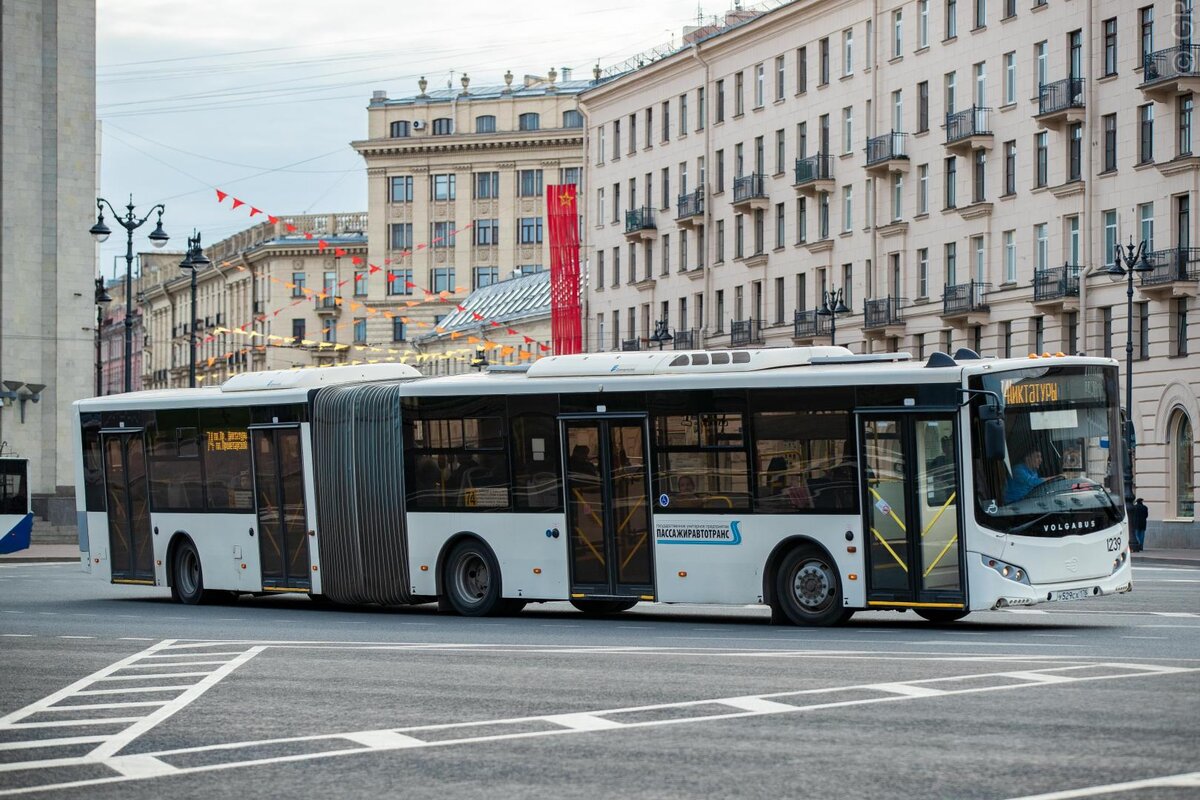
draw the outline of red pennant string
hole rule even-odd
[[[351,264],[359,265],[363,263],[365,260],[358,256],[354,256],[351,260]]]
[[[268,215],[268,222],[271,224],[275,224],[279,222],[279,218],[272,215]]]
[[[285,228],[287,232],[292,233],[297,232],[297,227],[293,224],[289,223],[285,223]]]
[[[240,206],[246,204],[241,200],[233,197],[233,204],[231,208],[236,209]]]
[[[264,213],[259,209],[252,206],[249,216],[252,217],[258,214]]]
[[[218,189],[217,188],[216,192],[219,203],[223,202],[226,197],[228,197],[228,194]]]
[[[323,252],[324,250],[328,248],[328,243],[323,240],[318,240],[318,250]]]

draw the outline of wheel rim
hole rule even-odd
[[[829,566],[820,560],[808,560],[801,564],[796,571],[792,583],[793,595],[802,610],[809,613],[817,613],[829,607],[835,599],[835,578]]]
[[[488,593],[490,586],[490,575],[487,563],[479,554],[471,552],[463,555],[458,561],[454,572],[456,592],[462,601],[469,605],[477,605],[482,602]]]
[[[200,564],[195,552],[190,549],[185,549],[180,555],[179,561],[180,565],[178,577],[181,591],[184,595],[191,596],[197,592],[201,579],[201,573]]]

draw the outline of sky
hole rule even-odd
[[[504,72],[544,74],[551,68],[574,67],[576,79],[590,76],[597,61],[605,68],[644,51],[680,39],[684,24],[694,24],[701,9],[707,20],[731,6],[731,0],[698,6],[694,0],[523,0],[515,4],[481,0],[442,0],[435,9],[411,1],[349,0],[317,3],[310,0],[207,0],[203,3],[172,0],[97,0],[97,113],[100,120],[100,194],[122,210],[131,194],[140,217],[158,202],[167,206],[162,225],[171,238],[166,248],[181,251],[195,229],[209,245],[251,225],[244,208],[234,213],[229,202],[217,204],[217,187],[272,215],[367,211],[365,167],[349,143],[366,135],[368,102],[373,90],[385,90],[391,98],[416,94],[419,76],[437,88],[468,73],[474,85],[500,84]],[[115,232],[101,250],[100,269],[106,277],[124,273],[125,232],[110,223]],[[153,218],[134,234],[134,252],[148,250]]]

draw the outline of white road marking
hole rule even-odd
[[[421,746],[426,744],[418,739],[391,731],[366,731],[347,735],[342,737],[356,742],[374,750],[398,749]]]
[[[142,779],[158,777],[175,773],[178,769],[152,756],[144,755],[129,755],[110,758],[106,761],[106,765],[120,773],[124,777],[132,779]]]
[[[1010,800],[1071,800],[1102,795],[1158,788],[1200,788],[1200,772],[1194,772],[1095,786],[1080,789],[1066,790],[1014,798]]]
[[[625,724],[590,714],[581,713],[546,716],[545,721],[560,725],[573,731],[591,731],[606,730],[625,727]]]
[[[781,712],[795,710],[796,706],[776,702],[759,697],[742,697],[722,700],[722,704],[747,711],[764,712]]]
[[[85,635],[60,635],[56,638],[65,639],[92,639],[96,638],[95,636]]]
[[[872,688],[881,691],[886,692],[905,697],[930,697],[947,693],[944,691],[916,685],[900,683],[884,683],[882,684],[875,684]]]
[[[1123,636],[1119,638],[1126,639],[1151,640],[1165,640],[1169,637],[1145,636]]]
[[[1150,612],[1156,616],[1172,618],[1197,618],[1200,614],[1188,612]]]
[[[1014,608],[1004,609],[1006,613],[1014,614],[1037,615],[1043,615],[1051,613],[1045,610],[1037,609]]]
[[[34,634],[18,634],[6,633],[4,634],[0,634],[0,636],[12,638],[33,638]]]

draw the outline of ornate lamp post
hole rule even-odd
[[[663,349],[665,344],[672,341],[674,337],[669,330],[667,319],[656,320],[654,333],[649,338],[650,343],[657,343],[659,351]]]
[[[837,315],[849,313],[850,309],[844,304],[844,292],[842,288],[834,290],[823,291],[822,304],[817,311],[817,315],[830,318],[830,327],[831,345],[836,345],[836,323]]]
[[[189,326],[190,347],[189,372],[189,388],[196,388],[196,368],[197,348],[196,325],[197,273],[199,269],[209,266],[211,262],[204,254],[201,245],[201,235],[196,231],[194,237],[188,237],[188,247],[184,259],[179,265],[181,269],[190,273],[191,322]]]
[[[150,209],[146,216],[137,219],[131,196],[125,217],[121,217],[109,201],[103,198],[97,198],[98,217],[96,222],[89,231],[96,241],[101,243],[107,240],[111,233],[104,220],[103,207],[107,205],[116,222],[127,231],[126,271],[125,292],[126,310],[124,324],[124,392],[132,391],[132,331],[133,323],[131,314],[133,298],[132,286],[133,232],[144,224],[156,210],[158,214],[156,228],[147,236],[155,248],[162,248],[170,238],[163,230],[161,218],[165,208],[162,204],[158,204]]]
[[[1131,237],[1130,242],[1124,249],[1118,244],[1115,250],[1114,264],[1106,270],[1107,274],[1115,279],[1127,278],[1127,317],[1125,419],[1123,436],[1127,461],[1124,471],[1124,488],[1127,515],[1134,502],[1134,491],[1132,470],[1133,460],[1134,434],[1132,415],[1133,324],[1133,302],[1134,292],[1133,281],[1135,272],[1151,272],[1154,268],[1146,258],[1146,242],[1142,241],[1135,247]]]

